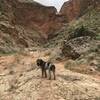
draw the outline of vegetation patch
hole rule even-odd
[[[64,66],[66,69],[71,69],[77,65],[75,61],[73,60],[70,60],[66,61],[66,62]]]
[[[8,52],[2,51],[0,50],[0,56],[5,56],[12,55],[18,53],[15,51]]]
[[[99,40],[100,42],[100,34],[98,35],[96,35],[96,40]]]
[[[91,31],[87,28],[82,25],[82,26],[79,27],[74,30],[73,31],[73,32],[69,34],[68,39],[68,40],[79,37],[86,36],[90,36],[91,38],[95,38],[96,35],[97,34]]]

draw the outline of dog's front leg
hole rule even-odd
[[[41,69],[42,73],[42,79],[44,76],[44,71],[45,70]]]

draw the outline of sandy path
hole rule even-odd
[[[34,68],[35,64],[32,63],[35,62],[38,57],[37,55],[36,57],[36,53],[33,53],[32,56],[28,55],[20,56],[22,55],[16,56],[18,57],[12,56],[4,57],[0,57],[0,96],[0,100],[99,100],[100,98],[100,80],[98,80],[90,76],[77,73],[64,69],[64,62],[56,63],[56,73],[57,79],[55,80],[50,80],[41,78],[41,75],[40,70],[38,70]],[[44,59],[48,59],[47,55],[45,58],[43,55],[41,57]]]

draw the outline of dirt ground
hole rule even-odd
[[[41,58],[45,60],[49,60],[49,56],[44,56],[44,53],[36,51],[35,52],[31,52],[27,54],[17,54],[9,56],[1,56],[0,59],[0,100],[100,100],[100,79],[94,78],[91,76],[78,73],[67,70],[64,67],[64,62],[55,62],[56,68],[56,80],[48,80],[48,78],[41,78],[41,72],[38,68],[37,70],[36,62],[35,64],[37,58]]]

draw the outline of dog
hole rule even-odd
[[[37,59],[36,64],[37,62],[37,67],[38,65],[42,72],[42,78],[43,78],[45,74],[45,78],[47,78],[47,71],[46,73],[47,69],[49,73],[49,80],[51,80],[51,72],[53,72],[54,80],[56,79],[55,70],[56,69],[55,65],[50,62],[46,62],[41,59]]]

